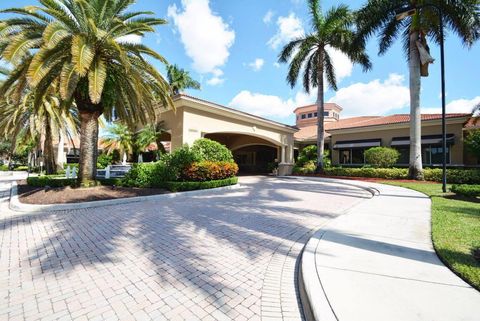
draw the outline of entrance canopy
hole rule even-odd
[[[244,147],[257,145],[270,147],[278,151],[279,172],[282,173],[281,167],[285,169],[285,174],[289,173],[293,167],[293,147],[294,141],[293,134],[299,130],[295,127],[290,126],[207,101],[181,94],[174,98],[175,110],[158,109],[158,115],[171,135],[171,149],[175,150],[185,144],[192,145],[195,140],[205,137],[221,142],[233,151]]]

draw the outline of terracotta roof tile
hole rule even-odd
[[[386,125],[404,123],[408,123],[410,120],[410,114],[395,114],[397,115],[383,116],[364,116],[341,119],[340,121],[325,123],[325,130],[327,131],[343,129],[364,127]],[[317,125],[310,125],[312,126],[301,127],[299,131],[294,135],[295,139],[304,140],[316,139]],[[441,119],[442,114],[422,114],[422,121],[435,120]],[[468,117],[470,114],[458,113],[453,114],[447,114],[446,117],[451,118]],[[471,126],[474,126],[472,118],[467,123],[468,125],[471,121]],[[480,121],[479,121],[477,126],[480,126]]]
[[[476,116],[478,117],[471,117],[467,122],[464,127],[464,128],[469,129],[480,128],[480,116]]]

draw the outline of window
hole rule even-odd
[[[306,114],[302,114],[301,117],[301,119],[305,119],[306,118]]]
[[[327,111],[325,111],[324,114],[324,116],[328,117],[329,116],[329,112]]]
[[[313,114],[312,113],[308,113],[308,118],[312,118],[313,116]]]
[[[442,146],[436,145],[422,145],[422,163],[425,165],[439,165],[443,163],[443,150]],[[400,146],[395,148],[400,152],[399,160],[398,158],[397,164],[402,164],[404,165],[409,164],[409,160],[410,150],[409,146]],[[450,162],[450,146],[447,146],[446,154],[447,160],[447,164],[451,163]]]
[[[354,149],[343,149],[339,150],[340,159],[340,163],[343,164],[365,164],[364,151],[366,150],[362,148],[356,148]]]
[[[318,113],[316,111],[314,114],[315,119],[318,115]]]
[[[408,146],[406,147],[403,146],[401,147],[396,148],[400,155],[397,161],[397,164],[409,164],[409,148]]]

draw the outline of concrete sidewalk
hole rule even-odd
[[[313,316],[317,320],[403,320],[436,320],[479,320],[480,294],[443,265],[435,253],[431,240],[431,203],[428,197],[418,192],[402,188],[378,184],[355,182],[354,184],[373,187],[379,191],[379,195],[358,205],[348,214],[337,218],[325,228],[317,232],[305,248],[302,260],[302,279]],[[352,180],[344,182],[352,185]]]

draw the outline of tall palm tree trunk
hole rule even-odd
[[[410,80],[409,79],[410,93],[410,151],[409,174],[409,178],[417,180],[423,180],[422,156],[421,153],[421,111],[420,107],[421,69],[420,57],[416,42],[419,35],[418,31],[413,31],[410,34],[409,70]]]
[[[65,138],[61,130],[60,129],[59,136],[59,142],[57,148],[57,157],[56,161],[57,171],[63,170],[64,164],[64,146]]]
[[[53,143],[52,138],[52,131],[51,127],[50,120],[47,119],[45,130],[44,154],[45,170],[48,175],[56,173],[56,169],[55,158]]]
[[[317,89],[317,163],[316,172],[319,173],[323,172],[324,164],[323,160],[324,152],[324,141],[325,137],[324,122],[324,69],[323,65],[324,63],[324,53],[322,49],[318,56],[319,61],[318,63],[317,80],[318,84]]]
[[[98,151],[98,140],[99,126],[98,119],[101,114],[99,111],[79,111],[80,117],[80,157],[79,164],[78,183],[82,186],[90,186],[96,177],[96,163]]]

